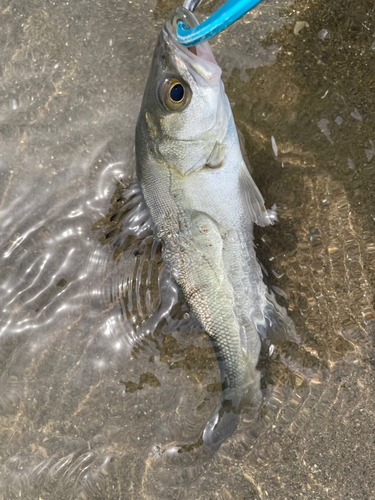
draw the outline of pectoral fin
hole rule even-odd
[[[226,144],[220,143],[221,142],[216,142],[209,157],[205,166],[211,168],[219,168],[222,164],[225,154],[226,148]]]

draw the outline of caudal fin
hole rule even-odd
[[[220,405],[206,425],[202,436],[204,444],[210,447],[214,451],[218,450],[222,443],[232,435],[236,429],[239,421],[239,408],[233,405],[231,400],[224,399]]]

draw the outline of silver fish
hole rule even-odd
[[[181,289],[195,319],[214,342],[220,353],[223,388],[223,394],[220,406],[207,424],[202,436],[204,442],[215,450],[235,430],[240,409],[248,402],[255,406],[260,400],[260,375],[256,369],[261,345],[259,331],[267,329],[271,323],[284,323],[283,329],[293,329],[293,324],[267,291],[254,250],[252,224],[264,225],[272,224],[276,217],[275,211],[265,209],[263,199],[244,162],[230,104],[224,90],[220,69],[207,42],[192,49],[180,45],[176,39],[176,21],[183,16],[185,24],[196,25],[195,17],[185,9],[179,8],[171,22],[167,22],[162,29],[157,43],[136,129],[137,174],[156,229],[156,235],[164,242],[163,259]]]

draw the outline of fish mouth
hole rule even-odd
[[[216,86],[221,77],[222,72],[216,61],[208,42],[206,41],[196,46],[190,47],[186,47],[179,43],[176,36],[176,30],[172,22],[167,21],[162,30],[162,35],[163,41],[171,59],[178,70],[182,75],[187,70],[193,77],[198,84],[207,84],[210,86]]]

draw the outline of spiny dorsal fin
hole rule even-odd
[[[243,163],[241,168],[240,181],[240,189],[242,197],[248,213],[253,222],[260,226],[271,224],[278,218],[274,207],[268,211],[264,205],[264,200],[259,190],[247,169],[245,163]]]
[[[246,141],[244,136],[242,132],[238,129],[237,130],[237,134],[239,142],[241,152],[243,160],[246,166],[249,173],[252,174],[253,171],[248,156],[246,148]]]

